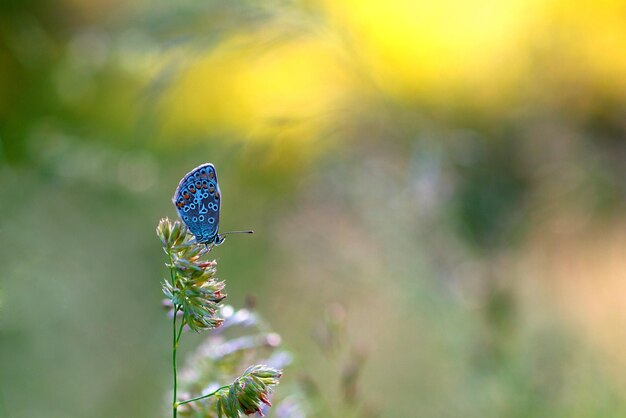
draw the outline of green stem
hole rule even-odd
[[[178,343],[180,339],[185,323],[184,317],[183,320],[180,325],[176,339],[177,344]]]
[[[173,347],[172,354],[173,376],[173,418],[177,418],[177,409],[178,405],[177,400],[177,371],[176,356],[178,343],[176,323],[179,307],[175,305],[174,313],[173,318]]]
[[[178,405],[177,400],[177,369],[176,358],[178,342],[180,337],[180,333],[182,330],[182,323],[181,328],[177,336],[177,314],[179,310],[179,306],[174,303],[173,322],[173,331],[172,354],[173,380],[173,402],[172,406],[173,410],[173,418],[177,418],[177,409]],[[170,270],[171,284],[174,288],[176,285],[176,274],[173,267],[173,257],[171,251],[168,253],[170,264]]]
[[[225,385],[206,395],[204,395],[193,398],[183,401],[179,402],[178,405],[181,405],[189,403],[195,401],[207,398],[213,396],[222,389],[229,388],[230,385]]]

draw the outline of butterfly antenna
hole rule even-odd
[[[221,235],[234,234],[252,234],[255,232],[251,230],[243,230],[241,231],[235,231],[223,232],[219,234]]]

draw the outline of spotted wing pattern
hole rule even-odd
[[[219,219],[221,198],[215,167],[210,163],[206,163],[195,168],[183,177],[176,190],[173,201],[180,217],[200,243],[209,243],[214,241],[218,236]]]

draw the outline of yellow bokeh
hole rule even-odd
[[[167,136],[206,136],[226,132],[247,141],[283,145],[294,142],[299,146],[310,143],[328,130],[334,130],[338,116],[349,112],[348,104],[375,91],[399,100],[433,104],[448,107],[461,102],[496,113],[512,104],[540,100],[568,102],[567,90],[581,90],[587,94],[604,93],[626,96],[626,15],[624,3],[616,0],[574,2],[539,0],[488,1],[484,0],[421,2],[413,0],[322,0],[320,5],[328,19],[322,29],[295,36],[276,36],[281,28],[267,27],[250,34],[232,36],[211,51],[191,53],[191,62],[178,74],[162,99],[161,108],[164,130]]]
[[[524,94],[524,88],[536,78],[535,71],[549,70],[556,73],[556,77],[591,80],[614,90],[626,86],[626,13],[624,3],[616,0],[575,2],[538,0],[487,1],[483,0],[444,0],[436,2],[422,2],[411,0],[347,0],[341,3],[327,0],[325,4],[337,25],[346,29],[382,87],[396,96],[416,98],[436,103],[446,103],[458,97],[468,96],[478,105],[501,104],[513,95]],[[537,68],[536,54],[548,50],[548,59]],[[578,61],[569,63],[569,57]]]
[[[561,74],[572,73],[577,74],[592,82],[596,87],[609,90],[624,97],[626,96],[626,42],[626,2],[619,0],[612,0],[569,2],[560,0],[551,4],[544,28],[547,35],[560,38],[559,46],[566,50],[561,52],[573,61],[564,64]]]
[[[451,93],[461,88],[474,89],[484,95],[496,79],[501,85],[519,76],[524,63],[518,56],[533,12],[538,7],[537,2],[517,0],[509,1],[469,1],[447,0],[435,2],[422,2],[411,0],[396,0],[392,1],[374,0],[365,1],[351,0],[338,4],[329,0],[327,6],[338,25],[346,27],[353,42],[359,44],[361,53],[383,88],[402,96],[423,95],[449,99]]]
[[[323,132],[328,128],[332,116],[348,94],[352,84],[351,78],[339,63],[337,46],[326,39],[310,37],[282,38],[271,42],[255,41],[253,36],[240,36],[229,40],[210,52],[193,60],[181,73],[163,97],[161,108],[164,117],[163,124],[166,134],[184,134],[189,136],[221,134],[225,132],[247,140],[264,142],[289,141],[293,140],[302,145]]]

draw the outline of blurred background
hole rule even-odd
[[[0,13],[0,417],[165,417],[170,378],[170,323],[160,305],[164,258],[154,230],[160,217],[177,215],[170,199],[182,175],[207,160],[217,165],[223,197],[221,230],[254,228],[255,236],[231,237],[214,252],[232,305],[239,309],[250,296],[295,357],[285,377],[288,386],[308,376],[322,385],[327,411],[313,405],[306,416],[345,417],[335,406],[342,395],[336,381],[351,359],[361,359],[358,416],[401,417],[626,417],[626,4],[622,1],[509,0],[505,1],[327,0],[280,1],[222,0],[32,0],[1,2]],[[340,321],[346,352],[339,364],[325,356],[319,326],[330,317]],[[203,339],[191,335],[183,340],[183,356]]]

